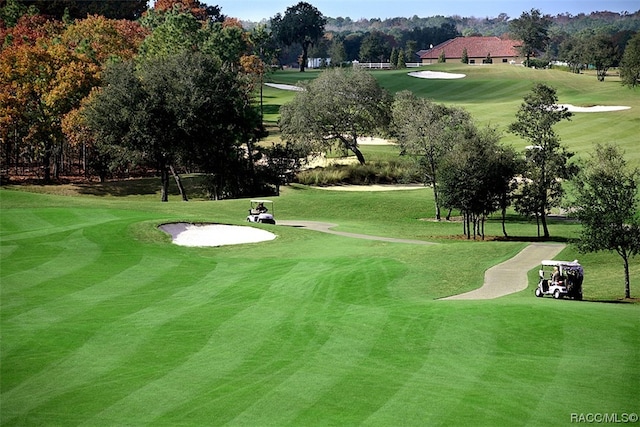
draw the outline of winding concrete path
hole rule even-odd
[[[554,243],[532,243],[512,258],[491,268],[486,271],[483,286],[475,290],[441,299],[442,300],[469,300],[492,299],[521,291],[528,287],[528,280],[527,273],[544,259],[552,259],[562,251],[566,245]],[[401,239],[337,231],[331,230],[338,224],[312,221],[284,220],[286,221],[278,221],[279,225],[303,228],[348,237],[389,242],[428,245],[435,245],[436,243],[419,240]]]
[[[441,300],[467,300],[490,299],[496,298],[526,289],[528,285],[527,273],[544,259],[552,259],[557,255],[565,248],[565,244],[541,243],[532,243],[512,258],[502,263],[492,267],[485,272],[485,277],[483,286],[475,290],[460,294],[444,298]]]
[[[276,222],[279,225],[302,228],[348,237],[397,243],[402,243],[426,245],[436,245],[437,243],[419,240],[406,239],[402,239],[379,236],[345,232],[331,230],[338,224],[312,221],[294,220],[281,220]]]

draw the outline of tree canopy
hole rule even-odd
[[[390,98],[387,92],[381,88],[376,79],[367,72],[357,69],[338,69],[325,70],[317,78],[304,86],[304,90],[297,93],[293,101],[281,107],[280,127],[284,141],[302,144],[309,147],[309,151],[329,149],[333,143],[338,142],[343,149],[353,152],[361,164],[365,164],[365,159],[359,148],[358,138],[374,135],[377,130],[382,131],[389,122],[388,110],[390,102]]]
[[[272,29],[275,37],[288,47],[297,42],[302,48],[302,53],[299,62],[299,71],[304,72],[307,62],[309,47],[315,43],[323,36],[326,19],[319,10],[309,3],[304,2],[300,2],[294,6],[288,7],[284,15],[278,14],[271,20]]]
[[[632,87],[634,87],[640,83],[640,33],[637,33],[628,43],[626,47],[621,61],[620,72],[621,79],[623,84]]]
[[[549,15],[542,15],[539,9],[531,9],[531,11],[522,13],[519,18],[512,20],[509,25],[510,32],[515,39],[523,41],[520,49],[522,54],[526,56],[527,64],[529,64],[530,57],[536,50],[544,52],[549,39],[548,33],[551,22]]]
[[[440,178],[439,174],[442,160],[453,148],[457,141],[463,138],[467,129],[472,126],[472,119],[468,112],[462,109],[434,103],[428,99],[419,97],[408,91],[403,91],[396,94],[392,107],[392,122],[393,133],[397,138],[401,154],[416,158],[423,175],[425,184],[431,185],[434,191],[435,215],[436,220],[441,220],[439,193]]]
[[[549,209],[559,203],[563,190],[560,179],[570,178],[575,171],[567,162],[574,155],[566,150],[560,144],[560,140],[553,129],[554,125],[562,120],[569,120],[572,114],[566,107],[557,106],[557,97],[555,89],[543,83],[537,83],[525,97],[516,115],[516,121],[510,125],[510,130],[530,143],[526,156],[526,167],[520,196],[515,207],[522,213],[531,215],[542,221],[544,237],[550,237],[546,219]]]
[[[584,252],[611,251],[617,252],[623,260],[625,281],[625,298],[630,298],[629,259],[640,252],[640,221],[638,217],[638,198],[637,194],[639,173],[637,169],[631,170],[627,167],[623,152],[617,146],[597,144],[594,152],[582,171],[574,180],[577,196],[575,204],[575,214],[582,224],[582,230],[577,245],[578,249]]]

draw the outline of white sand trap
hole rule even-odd
[[[583,107],[575,106],[571,104],[559,104],[558,107],[566,107],[569,112],[603,112],[620,111],[629,109],[632,107],[626,106],[597,106]]]
[[[464,74],[460,74],[444,72],[424,71],[420,71],[418,72],[409,72],[408,75],[414,77],[426,79],[459,79],[467,76]]]
[[[395,145],[395,143],[383,138],[375,137],[361,137],[357,139],[358,144],[363,145]]]
[[[295,91],[303,91],[305,90],[301,87],[293,85],[283,84],[269,83],[265,83],[266,86],[272,87],[277,89]]]
[[[159,228],[163,231],[171,235],[173,243],[181,246],[200,247],[208,247],[239,244],[261,242],[275,239],[276,235],[265,230],[246,226],[235,226],[219,224],[205,224],[175,223],[161,225]]]
[[[385,191],[408,190],[422,189],[427,188],[422,184],[384,184],[362,185],[357,185],[346,184],[342,185],[328,186],[323,186],[313,187],[322,190],[345,191],[350,191],[355,192],[359,191],[370,192]]]

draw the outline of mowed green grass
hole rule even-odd
[[[640,305],[614,302],[622,295],[623,285],[619,258],[613,254],[581,257],[586,266],[585,302],[534,298],[535,271],[527,291],[491,301],[441,301],[437,298],[480,287],[485,269],[517,254],[535,234],[535,224],[511,222],[508,230],[522,239],[510,242],[449,240],[444,237],[461,233],[461,225],[419,220],[434,213],[429,189],[375,193],[350,193],[289,186],[275,200],[275,218],[321,220],[339,223],[339,230],[434,241],[436,245],[408,245],[349,238],[282,226],[262,226],[279,237],[271,242],[214,248],[177,247],[155,226],[170,221],[208,221],[243,225],[248,200],[200,201],[159,203],[154,183],[141,180],[135,187],[26,188],[35,192],[0,190],[1,330],[0,425],[248,425],[253,426],[308,425],[566,425],[574,413],[637,413],[640,376]],[[552,223],[552,234],[561,240],[576,234],[576,224]],[[491,221],[488,234],[499,234],[499,223]],[[559,257],[573,259],[577,254],[569,247]],[[640,274],[634,263],[632,279]]]
[[[248,425],[252,426],[283,425],[566,425],[574,413],[637,413],[640,378],[640,305],[617,302],[623,294],[622,262],[616,254],[578,254],[570,245],[557,258],[580,259],[586,268],[585,303],[534,298],[536,270],[529,271],[529,290],[492,301],[440,301],[436,299],[480,287],[486,269],[515,255],[537,236],[535,225],[512,216],[507,227],[513,241],[468,241],[451,238],[462,233],[462,224],[424,220],[433,216],[433,198],[430,189],[376,193],[348,193],[291,186],[274,199],[276,219],[304,219],[338,223],[336,230],[430,241],[437,245],[407,245],[349,238],[281,226],[262,226],[279,237],[271,242],[216,248],[185,248],[174,245],[156,226],[171,221],[214,222],[243,225],[248,200],[217,201],[158,202],[158,180],[146,179],[101,185],[24,187],[24,191],[0,190],[0,394],[0,425]],[[616,142],[624,147],[632,164],[638,164],[639,96],[612,80],[599,84],[594,77],[514,67],[471,67],[446,64],[430,68],[468,74],[464,80],[434,81],[408,77],[405,70],[374,73],[389,91],[409,89],[438,101],[466,107],[480,123],[506,129],[532,82],[539,79],[556,86],[562,103],[633,106],[627,112],[583,114],[557,127],[563,142],[582,157],[597,142]],[[291,100],[295,93],[265,88],[265,121],[277,123],[279,106]],[[553,239],[563,242],[578,235],[579,226],[573,222],[550,222]],[[318,73],[274,73],[273,82],[295,84],[300,78],[313,79]],[[393,156],[392,147],[363,147],[367,158]],[[487,236],[501,236],[500,221],[491,218],[486,228]],[[632,261],[632,296],[636,296],[640,266]],[[506,133],[504,141],[520,148],[527,144]],[[197,178],[184,177],[194,196]]]
[[[463,107],[470,112],[478,125],[495,127],[503,132],[503,142],[522,150],[529,143],[508,132],[508,125],[515,121],[516,112],[535,82],[541,82],[556,88],[560,104],[572,104],[578,106],[606,105],[611,106],[628,106],[632,109],[616,112],[586,113],[575,113],[571,120],[556,124],[555,129],[563,144],[579,158],[587,158],[595,143],[615,143],[624,149],[631,165],[640,168],[640,94],[638,89],[623,88],[615,70],[602,82],[598,82],[593,73],[575,74],[557,69],[545,70],[535,70],[517,66],[505,65],[484,66],[459,64],[434,64],[417,69],[371,71],[382,86],[393,93],[403,90],[410,90],[420,96],[432,99],[436,102]],[[277,107],[291,100],[296,93],[270,88],[266,88],[266,102],[275,106],[269,110],[274,114],[265,118],[277,122]],[[320,71],[311,70],[304,73],[294,71],[278,72],[269,77],[276,83],[294,84],[300,80],[308,80],[316,77]],[[409,76],[408,72],[430,70],[465,74],[466,78],[449,80],[423,79]]]

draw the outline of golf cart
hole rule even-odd
[[[273,202],[269,200],[251,200],[250,203],[249,215],[247,217],[247,222],[262,223],[275,224],[275,220],[273,214]]]
[[[582,300],[582,284],[584,276],[583,267],[575,260],[570,262],[566,261],[546,260],[542,260],[542,267],[539,271],[540,280],[535,292],[536,297],[542,297],[545,295],[551,295],[556,299],[566,297],[578,300]]]

